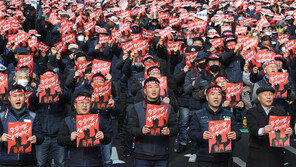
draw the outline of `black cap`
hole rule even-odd
[[[272,87],[268,86],[262,86],[264,87],[260,87],[256,90],[256,94],[258,95],[262,92],[269,91],[273,93],[275,93],[275,91]]]

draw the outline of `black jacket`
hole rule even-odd
[[[262,135],[264,136],[259,136],[258,133],[259,129],[265,127],[269,122],[269,116],[272,115],[281,116],[285,116],[286,114],[284,111],[274,107],[270,110],[268,115],[266,115],[266,113],[261,105],[260,104],[255,107],[252,108],[247,111],[247,125],[250,133],[249,144],[249,151],[247,159],[247,167],[259,166],[262,167],[278,167],[283,166],[284,155],[283,152],[283,148],[277,147],[270,147],[270,144],[268,134]]]
[[[67,147],[69,151],[69,155],[66,159],[66,163],[65,166],[69,166],[70,167],[75,166],[79,167],[100,166],[100,161],[98,156],[99,154],[99,148],[97,147],[81,147],[77,148],[76,145],[76,140],[72,141],[71,141],[70,137],[72,132],[77,130],[76,129],[76,113],[72,116],[66,117],[61,126],[59,130],[58,135],[57,141],[59,145]],[[106,128],[102,122],[100,118],[99,120],[99,131],[102,131],[104,135],[104,139],[100,140],[100,144],[108,145],[111,141],[111,137],[112,137],[111,133],[106,130]],[[68,126],[70,125],[71,127]]]
[[[146,122],[145,123],[146,117],[146,109],[147,103],[149,104],[160,105],[162,104],[159,99],[157,102],[149,102],[146,98],[145,100],[138,103],[133,106],[130,112],[130,116],[128,120],[127,131],[136,138],[135,145],[136,143],[135,150],[135,158],[139,159],[150,160],[163,160],[168,159],[169,149],[168,150],[169,144],[169,137],[172,136],[176,135],[178,132],[178,128],[177,123],[176,116],[174,112],[170,112],[172,111],[170,104],[169,107],[169,112],[168,116],[167,127],[169,128],[170,132],[169,136],[153,136],[148,134],[146,135],[143,134],[142,131],[143,126],[145,126]]]

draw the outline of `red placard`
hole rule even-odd
[[[269,81],[272,85],[272,86],[275,90],[275,92],[274,97],[276,98],[280,98],[287,97],[287,91],[286,86],[288,83],[289,74],[288,73],[278,72],[271,72],[269,75]]]
[[[169,26],[171,27],[180,25],[181,21],[180,18],[169,18]]]
[[[70,34],[66,34],[62,35],[62,42],[66,44],[76,44],[76,38],[74,33],[68,33]]]
[[[39,102],[42,103],[48,103],[57,102],[59,99],[59,95],[55,90],[55,89],[58,84],[58,75],[49,75],[45,74],[40,76],[40,84],[44,89],[44,91],[39,93]]]
[[[160,96],[163,98],[168,97],[167,86],[167,77],[165,76],[161,77],[157,77],[158,81],[159,79],[160,85]]]
[[[288,41],[290,36],[290,34],[278,34],[278,42],[284,41]]]
[[[57,51],[57,53],[60,53],[66,50],[67,48],[65,43],[64,42],[60,42],[55,44],[54,45]]]
[[[179,42],[169,41],[167,43],[167,51],[169,55],[171,55],[171,51],[172,51],[176,48],[178,48],[179,54],[181,49],[182,43],[183,42]]]
[[[85,71],[88,65],[92,63],[91,61],[79,61],[77,67],[77,72],[78,70],[81,74],[79,78],[78,77],[77,82],[82,81],[80,80],[84,80],[83,79],[84,74],[83,74]]]
[[[235,33],[236,37],[238,35],[246,35],[247,33],[247,27],[241,26],[236,26]]]
[[[245,50],[243,55],[245,62],[248,67],[250,67],[251,63],[253,66],[256,65],[256,57],[257,51],[255,49],[251,49],[249,50]]]
[[[99,131],[99,121],[98,114],[89,114],[85,115],[76,115],[76,130],[79,135],[79,137],[77,137],[77,147],[91,147],[96,146],[100,144],[100,140],[95,138],[96,133]]]
[[[95,32],[95,27],[96,23],[97,22],[94,21],[90,22],[84,23],[84,27],[85,35],[88,36],[93,33]]]
[[[167,28],[160,30],[159,33],[162,40],[166,41],[170,41],[174,39],[172,33],[171,34],[171,29]]]
[[[211,52],[214,53],[218,55],[220,55],[224,50],[224,38],[215,38],[211,40],[212,47],[214,48],[214,51]]]
[[[103,52],[108,45],[109,40],[111,40],[109,35],[105,35],[101,34],[99,36],[99,40],[98,44],[100,48],[99,51],[102,52]]]
[[[134,41],[137,40],[141,40],[142,35],[140,33],[136,34],[132,33],[130,37],[130,39]]]
[[[45,53],[51,48],[42,42],[41,41],[38,45],[40,51],[44,53]]]
[[[229,118],[229,120],[211,121],[209,121],[208,126],[209,131],[213,136],[213,138],[209,139],[209,153],[217,153],[230,152],[232,149],[231,145],[231,141],[232,140],[228,139],[227,135],[231,130],[231,118]]]
[[[270,146],[273,147],[280,147],[289,146],[290,144],[290,140],[289,136],[285,134],[286,129],[290,127],[290,121],[291,117],[289,116],[270,116],[269,119],[269,125],[271,125],[273,129],[273,131],[269,132],[269,136]]]
[[[25,102],[27,105],[27,107],[28,109],[30,104],[29,103],[29,98],[32,93],[33,95],[33,92],[25,92]]]
[[[187,66],[191,68],[192,67],[194,67],[194,63],[193,65],[194,60],[197,56],[198,52],[188,52],[190,53],[185,53],[186,65]]]
[[[269,24],[268,20],[264,17],[260,17],[262,18],[258,21],[257,20],[256,27],[260,30],[262,30],[263,26]]]
[[[142,33],[142,37],[148,39],[153,39],[154,35],[155,34],[143,28]]]
[[[27,153],[31,152],[31,143],[27,141],[28,138],[32,136],[32,122],[9,122],[8,125],[8,134],[11,136],[12,140],[8,140],[8,154],[12,154]]]
[[[243,90],[243,83],[227,83],[226,86],[226,101],[229,101],[230,103],[230,107],[232,107],[236,106],[239,101],[241,101],[241,98]]]
[[[130,53],[133,49],[133,42],[131,41],[127,42],[125,42],[121,43],[121,45],[124,55],[130,55]]]
[[[138,40],[136,41],[132,41],[133,45],[133,50],[135,53],[135,57],[139,57],[137,56],[141,57],[147,54],[148,53],[148,49],[149,45],[148,44],[148,40]]]
[[[271,60],[275,60],[274,59],[276,55],[276,53],[269,51],[259,50],[256,55],[257,67],[259,67],[264,63]]]
[[[103,61],[104,60],[99,60],[95,59],[92,63],[93,63],[91,72],[91,76],[92,76],[99,72],[104,75],[108,74],[109,73],[110,73],[111,62]]]
[[[250,37],[242,41],[243,49],[244,50],[246,50],[250,48],[252,49],[253,48],[257,49],[257,44],[258,46],[257,39],[256,37]]]
[[[111,100],[111,94],[112,84],[110,83],[103,85],[98,84],[94,84],[94,90],[93,97],[95,98],[94,107],[98,108],[99,109],[105,109],[111,106],[109,105],[108,104],[110,98]]]
[[[6,100],[6,97],[5,96],[8,91],[8,74],[4,74],[0,73],[0,100]]]
[[[147,71],[150,67],[155,66],[160,67],[160,62],[155,62],[157,63],[146,63],[145,65],[145,69],[144,73],[145,71],[144,76],[145,80],[148,78],[147,73]]]
[[[157,105],[147,104],[146,115],[146,125],[149,126],[151,136],[152,135],[161,135],[161,130],[165,127],[167,127],[168,113],[168,105]]]
[[[205,34],[206,27],[207,25],[207,21],[206,21],[199,19],[195,19],[195,20],[188,23],[188,27],[191,31],[192,32],[197,34],[198,36],[203,37]]]
[[[285,50],[285,54],[288,54],[289,55],[291,59],[293,59],[295,55],[294,55],[296,51],[295,47],[296,49],[296,40],[294,39],[295,40],[290,40],[285,42],[284,45]]]
[[[19,55],[18,60],[17,68],[16,69],[15,68],[16,72],[22,67],[27,66],[29,67],[28,72],[29,72],[29,76],[32,77],[33,73],[33,55]]]
[[[59,18],[57,17],[55,12],[54,12],[50,14],[48,22],[49,21],[52,25],[56,26],[58,24],[59,20]]]

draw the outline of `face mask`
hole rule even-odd
[[[234,43],[229,44],[227,47],[229,50],[234,50],[235,49],[235,45],[237,44]]]
[[[206,65],[206,62],[202,62],[204,63],[199,63],[198,66],[200,69],[205,69]]]
[[[84,40],[84,36],[78,36],[77,39],[78,41],[83,42]]]
[[[20,86],[26,87],[28,84],[28,80],[24,79],[19,79],[17,82],[17,84],[22,85]]]
[[[202,47],[198,46],[193,46],[193,48],[197,51],[203,50],[202,49]]]
[[[265,35],[269,36],[272,35],[272,32],[265,32]]]
[[[216,65],[213,65],[209,67],[209,70],[213,72],[213,73],[217,73],[220,69],[220,66]]]

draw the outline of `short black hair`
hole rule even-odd
[[[145,86],[147,82],[154,81],[158,83],[160,83],[158,79],[155,77],[151,77],[147,78],[144,82],[144,84]]]
[[[161,69],[157,66],[152,66],[148,68],[147,71],[147,75],[155,68],[159,69],[159,70]]]
[[[8,96],[10,91],[15,90],[24,90],[25,93],[26,91],[25,87],[21,86],[23,85],[15,84],[15,85],[11,85],[8,90],[7,95]]]
[[[84,51],[80,49],[78,49],[74,52],[73,56],[74,54],[74,59],[76,62],[78,58],[81,57],[86,57],[86,55]]]

